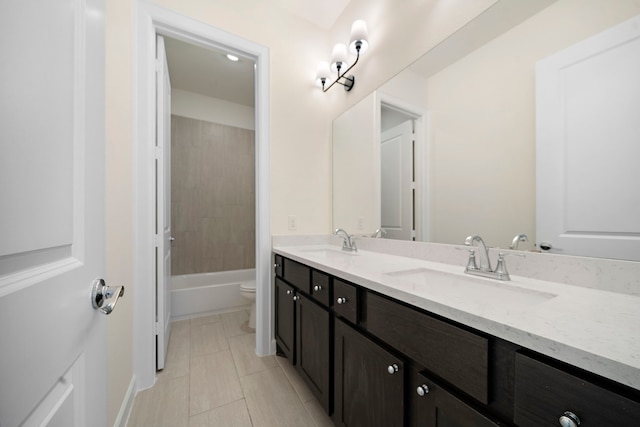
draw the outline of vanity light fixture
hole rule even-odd
[[[332,59],[330,64],[325,61],[319,63],[317,71],[316,83],[325,93],[336,83],[344,86],[345,91],[350,91],[353,87],[355,80],[355,76],[346,74],[357,64],[360,54],[364,53],[368,48],[368,34],[366,22],[362,20],[357,20],[352,24],[350,43],[348,49],[350,53],[357,55],[352,65],[349,65],[347,54],[347,47],[343,44],[336,44],[333,49]],[[332,72],[338,74],[333,82],[327,86]]]

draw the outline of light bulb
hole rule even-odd
[[[338,64],[340,64],[340,70],[343,71],[348,67],[346,46],[343,44],[336,44],[333,49],[333,52],[331,62],[331,68],[330,66],[332,72],[338,72]]]
[[[363,54],[368,48],[368,31],[366,22],[363,20],[357,20],[352,24],[350,43],[349,48],[350,52],[354,54],[358,53],[357,47],[359,44],[360,48],[359,54]]]
[[[322,79],[326,80],[325,81],[324,84],[325,88],[326,86],[329,81],[330,73],[330,69],[329,64],[325,61],[323,61],[318,64],[316,78],[316,83],[319,87],[323,87]]]

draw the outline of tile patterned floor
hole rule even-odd
[[[332,427],[333,424],[311,392],[287,359],[275,356],[259,357],[255,354],[255,334],[247,328],[248,311],[243,310],[180,321],[173,323],[165,370],[159,372],[155,387],[141,392],[136,396],[127,427],[136,427]]]

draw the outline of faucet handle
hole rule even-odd
[[[472,270],[478,270],[475,257],[475,250],[469,250],[469,255],[468,262],[466,268],[467,271]]]
[[[498,255],[496,268],[495,268],[494,272],[498,277],[501,280],[509,280],[509,274],[507,270],[506,263],[504,258],[507,254],[500,252]]]

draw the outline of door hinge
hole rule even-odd
[[[158,335],[159,333],[159,324],[160,323],[156,322],[155,321],[154,326],[155,335]]]
[[[156,234],[154,236],[154,243],[155,247],[159,247],[160,245],[162,235]]]

